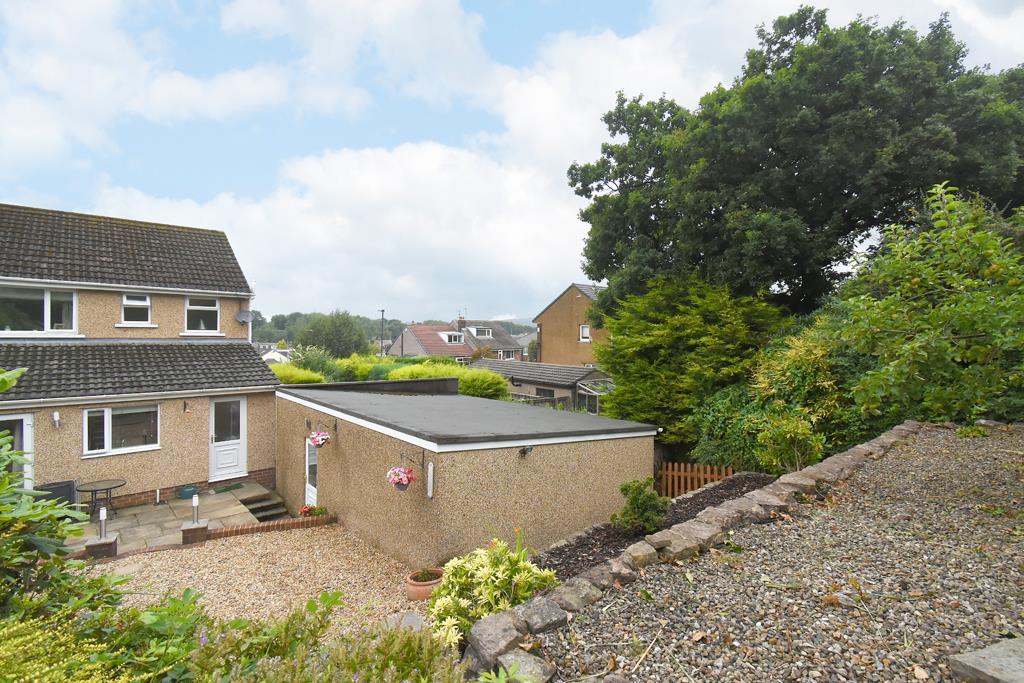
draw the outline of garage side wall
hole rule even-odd
[[[519,456],[519,447],[437,454],[389,436],[341,420],[320,411],[278,397],[278,430],[277,487],[292,514],[305,503],[305,454],[306,422],[333,435],[331,441],[318,451],[317,503],[326,506],[348,529],[381,550],[413,567],[433,566],[487,543],[493,537],[511,539],[515,528],[523,529],[529,545],[538,550],[590,525],[606,521],[623,503],[618,487],[624,481],[650,476],[653,465],[653,437],[645,437],[537,446],[525,458]],[[402,464],[412,465],[417,479],[406,492],[398,492],[384,479],[387,468]],[[434,498],[426,498],[426,464],[434,462]]]

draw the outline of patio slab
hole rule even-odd
[[[173,499],[165,499],[160,505],[147,504],[116,509],[116,515],[107,521],[107,531],[119,533],[118,554],[122,554],[154,547],[181,543],[181,525],[192,518],[192,499]],[[221,493],[206,492],[199,495],[199,510],[202,518],[209,520],[209,528],[216,529],[230,526],[254,523],[258,521],[240,500],[266,494],[269,490],[254,482],[246,482],[242,487]],[[98,535],[98,523],[92,522],[86,526],[84,535],[68,538],[65,545],[76,550],[82,548],[89,539]]]

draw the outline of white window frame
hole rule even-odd
[[[26,460],[23,470],[23,487],[31,491],[34,487],[34,466],[35,462],[34,453],[34,421],[35,417],[33,413],[24,413],[20,414],[8,414],[0,415],[0,421],[22,421],[22,441],[21,450]]]
[[[590,324],[581,324],[579,327],[579,341],[582,343],[589,343],[592,341],[590,328]],[[586,331],[586,335],[584,337],[584,330]]]
[[[473,328],[473,335],[482,338],[493,338],[493,328],[480,327],[478,328]]]
[[[220,305],[220,298],[216,297],[201,295],[194,296],[189,295],[185,296],[184,331],[180,336],[224,336],[224,333],[220,331],[221,316]],[[190,330],[188,327],[188,314],[190,310],[195,310],[208,311],[212,310],[216,311],[217,317],[217,326],[215,330]],[[193,298],[200,299],[214,299],[215,306],[198,306],[190,304]]]
[[[499,360],[516,360],[516,351],[514,350],[500,349],[497,351]]]
[[[461,357],[456,357],[455,360],[458,364],[462,365],[466,365],[470,362],[470,357],[460,356]]]
[[[43,291],[43,331],[19,331],[15,330],[7,331],[0,328],[0,337],[42,337],[65,336],[78,336],[78,294],[76,290],[70,289],[39,287],[24,287],[3,283],[2,287]],[[72,328],[55,330],[50,328],[51,322],[51,297],[52,293],[72,293]]]
[[[464,343],[464,335],[460,332],[438,332],[439,336],[444,340],[446,344],[460,344]],[[454,336],[455,341],[451,340]]]
[[[82,423],[83,453],[81,457],[85,459],[132,453],[144,452],[157,450],[161,448],[160,441],[162,437],[161,410],[160,403],[152,404],[156,409],[157,415],[157,443],[143,446],[135,446],[123,448],[111,448],[112,427],[112,412],[115,408],[103,408],[87,407],[82,410]],[[89,412],[104,412],[104,449],[88,451],[88,422]],[[137,407],[149,407],[147,405]]]
[[[122,296],[121,313],[121,321],[114,327],[135,328],[155,328],[158,326],[153,323],[152,312],[152,298],[150,295],[141,293],[124,293]],[[146,308],[148,316],[146,321],[126,321],[124,313],[126,307],[135,308]],[[144,298],[144,302],[140,301],[129,301],[129,297],[139,297]]]

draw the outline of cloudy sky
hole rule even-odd
[[[572,280],[581,280],[580,255],[585,227],[576,217],[581,204],[566,184],[565,170],[572,161],[594,159],[606,134],[598,118],[613,104],[616,90],[656,97],[664,93],[691,107],[705,90],[736,76],[757,24],[794,10],[800,2],[538,0],[534,2],[429,0],[235,0],[224,2],[67,0],[63,2],[2,0],[0,12],[0,201],[221,229],[228,233],[265,313],[342,308],[372,316],[379,307],[401,319],[450,318],[463,309],[472,317],[532,317]],[[1024,61],[1024,8],[1018,0],[867,0],[827,2],[832,23],[846,22],[859,12],[887,22],[902,17],[922,30],[944,10],[969,48],[971,62],[1005,68]]]

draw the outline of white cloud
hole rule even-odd
[[[223,119],[244,112],[281,104],[288,98],[288,79],[286,70],[282,66],[267,65],[219,73],[208,79],[198,79],[176,71],[160,73],[146,83],[142,92],[128,103],[127,108],[152,121],[165,122],[198,118]]]

